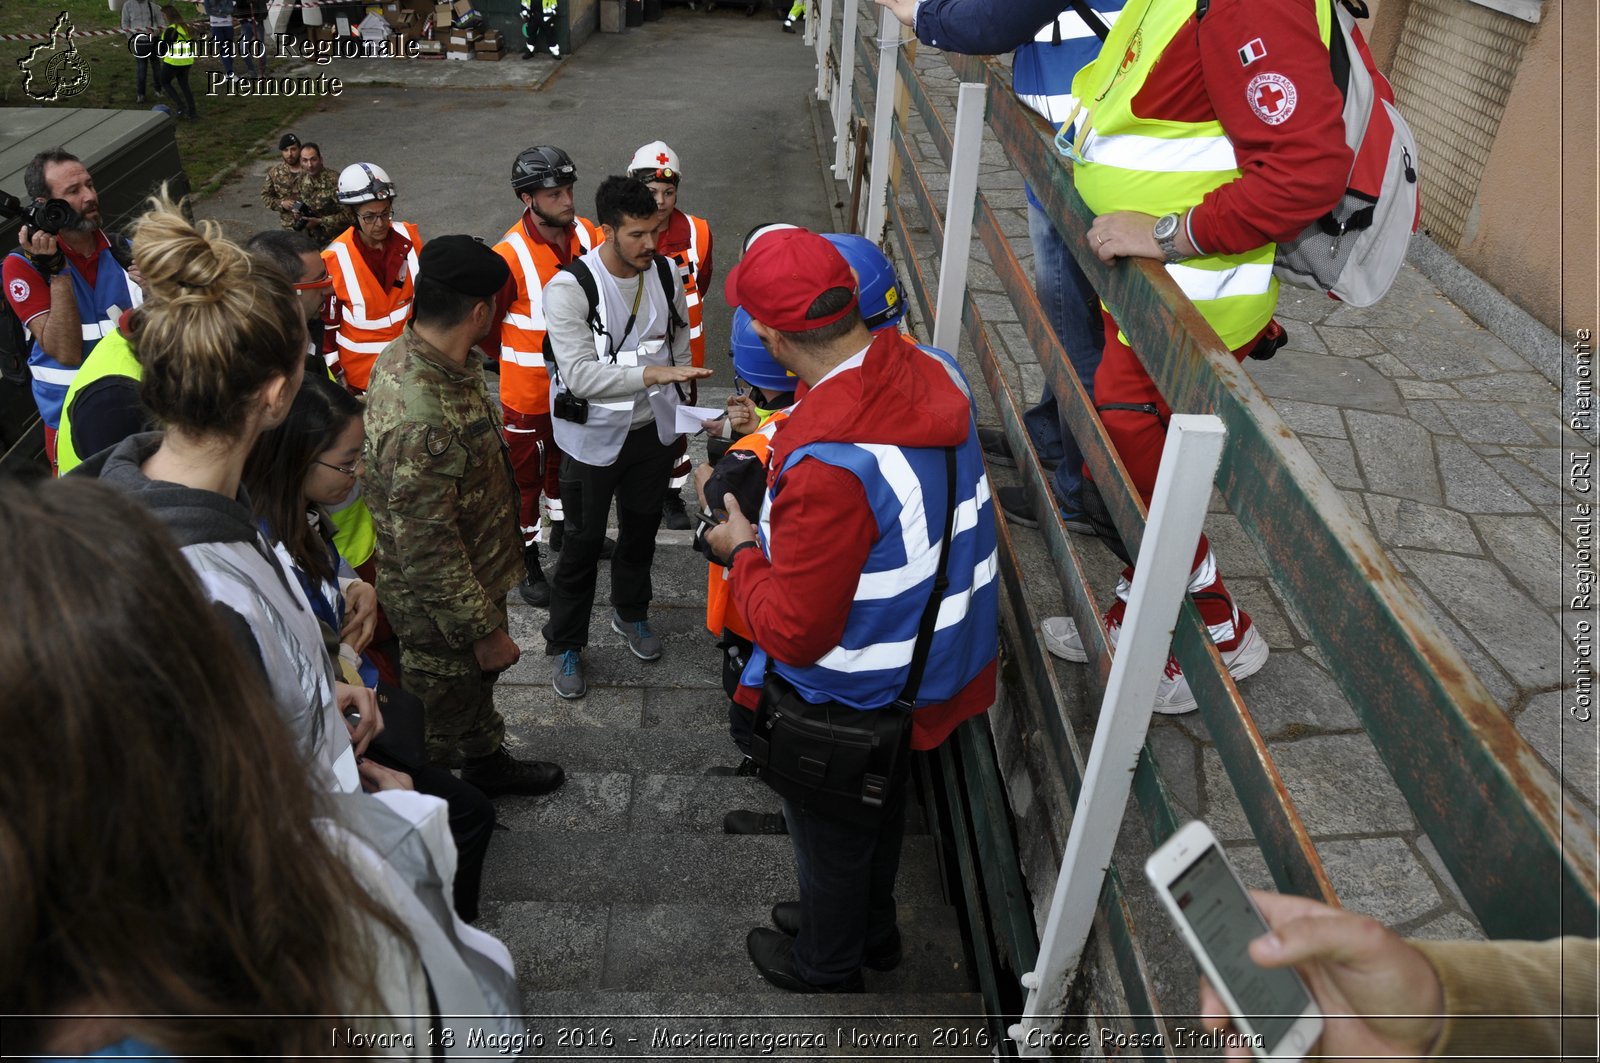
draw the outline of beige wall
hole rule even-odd
[[[1526,47],[1459,247],[1449,248],[1463,264],[1551,328],[1594,326],[1600,307],[1595,306],[1597,225],[1595,76],[1597,20],[1594,0],[1546,0],[1542,17]],[[1403,31],[1409,0],[1379,0],[1367,35],[1379,68],[1388,70]],[[1425,157],[1423,195],[1427,196]]]

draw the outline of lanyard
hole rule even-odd
[[[638,284],[629,317],[624,327],[622,335],[616,342],[625,342],[634,327],[645,283],[645,274],[641,272],[638,276]],[[615,345],[613,343],[613,352],[615,352]],[[615,353],[613,353],[613,362],[615,360]]]

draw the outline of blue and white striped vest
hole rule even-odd
[[[138,286],[130,284],[126,273],[107,247],[100,250],[96,268],[96,285],[91,289],[81,274],[69,263],[66,267],[82,323],[82,359],[87,359],[90,352],[101,339],[115,330],[117,313],[143,302],[143,295]],[[34,336],[29,358],[33,394],[42,419],[47,427],[58,429],[64,400],[78,366],[68,367],[46,354],[38,338]]]
[[[796,667],[774,660],[771,667],[812,703],[831,700],[859,709],[875,709],[892,703],[904,690],[918,630],[937,568],[946,507],[946,466],[942,448],[902,448],[893,446],[819,442],[793,450],[769,488],[759,531],[764,543],[770,540],[769,514],[785,472],[806,456],[848,470],[861,481],[878,526],[879,537],[868,555],[840,642],[809,667]],[[996,656],[998,624],[997,555],[993,503],[974,431],[956,451],[957,507],[947,568],[949,585],[939,609],[931,651],[917,699],[917,706],[947,702],[982,672]],[[767,660],[758,647],[745,674],[745,683],[759,685]]]
[[[1039,29],[1033,41],[1019,46],[1013,55],[1013,88],[1020,101],[1047,119],[1058,130],[1071,116],[1077,105],[1070,89],[1078,70],[1098,56],[1101,43],[1095,32],[1070,5],[1063,4],[1064,9],[1056,18]],[[1089,6],[1111,25],[1128,0],[1088,0]],[[1035,206],[1040,205],[1028,188],[1028,197]]]

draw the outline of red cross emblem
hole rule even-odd
[[[1280,125],[1291,116],[1297,103],[1297,91],[1292,81],[1285,76],[1277,73],[1261,73],[1249,81],[1246,91],[1247,100],[1253,112],[1267,125]]]
[[[665,166],[669,161],[669,156],[663,152],[657,154],[656,159],[660,165]]]

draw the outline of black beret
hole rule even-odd
[[[278,149],[280,152],[291,146],[297,146],[301,143],[299,139],[294,133],[286,133],[280,139]]]
[[[496,295],[510,277],[510,269],[502,258],[480,240],[468,235],[448,235],[426,242],[419,258],[419,273],[422,278],[469,296],[484,298]]]

